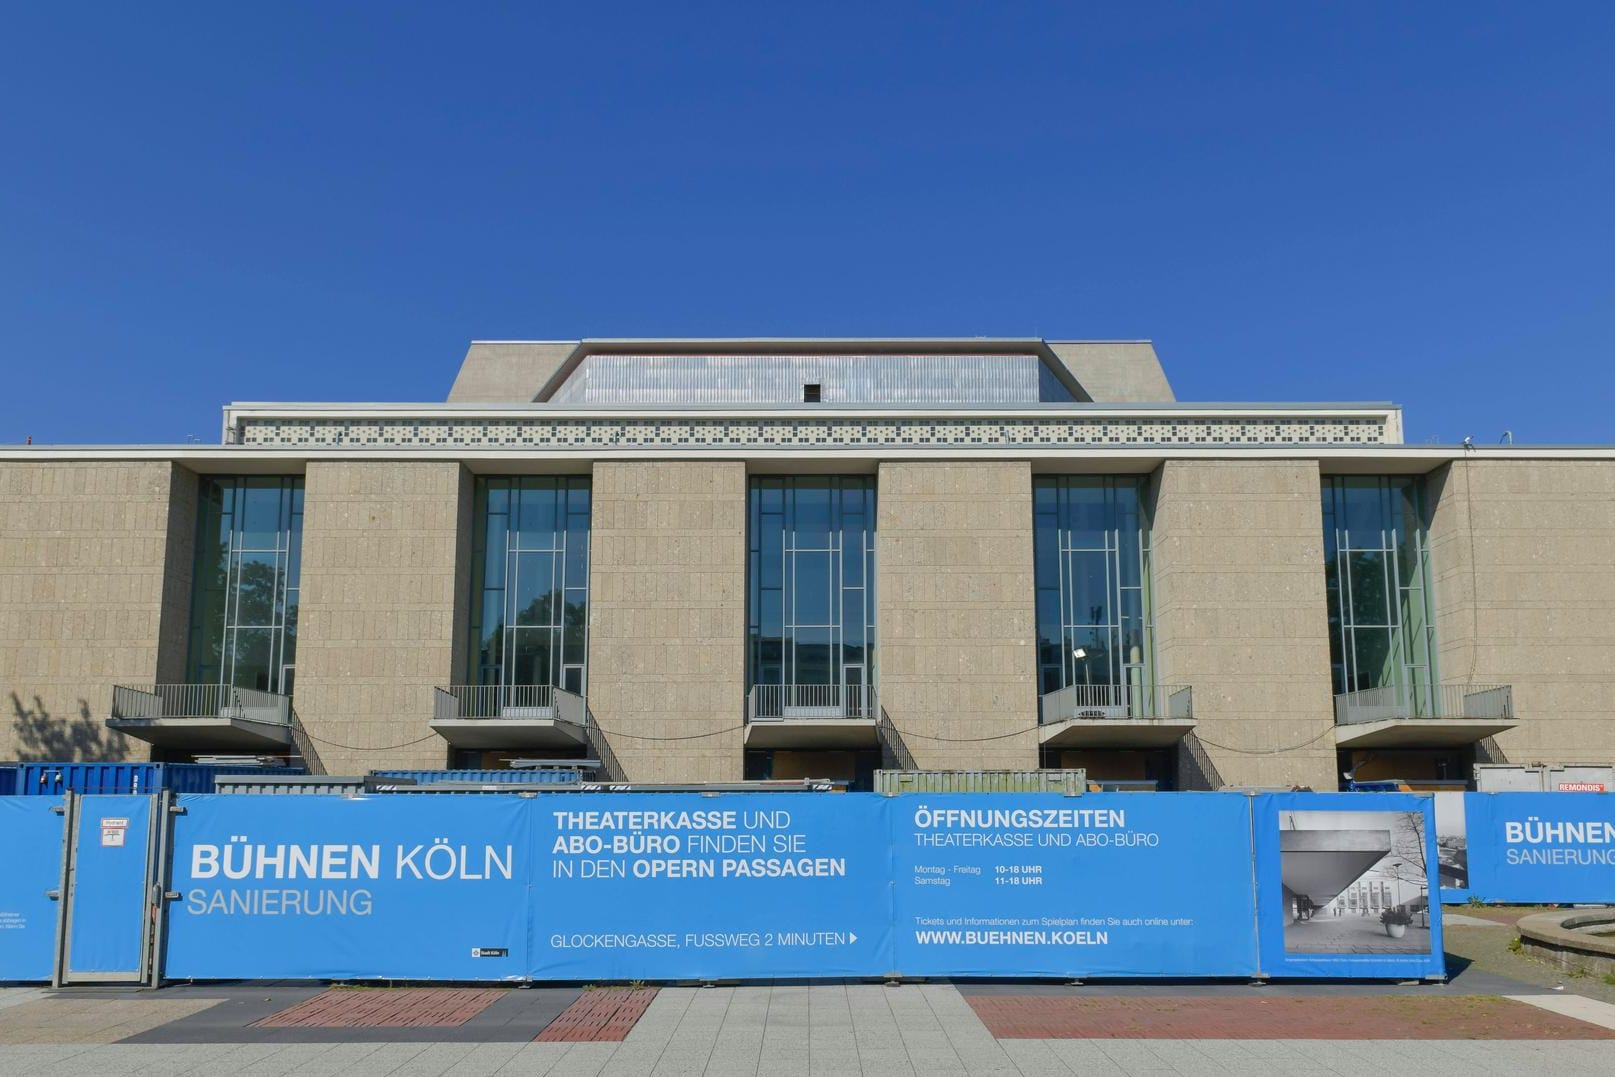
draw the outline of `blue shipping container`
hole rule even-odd
[[[57,795],[69,791],[81,794],[134,794],[153,793],[166,789],[178,793],[213,793],[215,776],[223,774],[302,774],[304,768],[228,766],[201,764],[145,763],[24,763],[18,765],[16,795]]]
[[[16,794],[17,768],[15,764],[0,764],[0,796],[7,796]]]
[[[579,781],[579,770],[571,767],[558,769],[512,769],[490,770],[467,769],[425,770],[375,770],[370,772],[372,777],[386,779],[411,779],[418,783],[450,782],[528,784],[570,784]]]

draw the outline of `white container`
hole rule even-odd
[[[1568,764],[1560,766],[1549,766],[1544,769],[1544,790],[1551,792],[1584,792],[1603,793],[1615,791],[1615,766],[1595,764]]]
[[[1477,764],[1474,769],[1477,792],[1583,792],[1600,793],[1615,792],[1615,766],[1604,764]]]
[[[1542,766],[1537,765],[1507,764],[1476,764],[1474,768],[1476,790],[1485,793],[1508,792],[1543,792]]]

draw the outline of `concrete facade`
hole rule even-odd
[[[0,463],[0,705],[0,760],[143,760],[150,757],[147,745],[107,729],[104,724],[114,684],[149,685],[183,667],[191,535],[194,531],[195,477],[168,462],[88,462],[73,464]]]
[[[309,464],[306,479],[295,711],[327,774],[354,774],[378,767],[425,768],[444,766],[447,747],[428,727],[434,687],[459,683],[467,649],[460,597],[469,590],[466,568],[471,478],[459,464],[438,462],[342,461]]]
[[[474,342],[468,350],[447,398],[450,403],[531,403],[576,347],[572,342]]]
[[[1156,587],[1157,656],[1162,683],[1192,685],[1197,728],[1179,767],[1196,758],[1209,773],[1179,775],[1182,788],[1230,785],[1337,787],[1318,466],[1311,460],[1244,461],[1215,460],[1164,462],[1154,482],[1154,560]]]
[[[630,781],[735,781],[742,778],[746,623],[746,468],[742,462],[602,462],[594,465],[590,551],[589,707]]]
[[[612,774],[643,782],[736,781],[744,775],[866,777],[878,745],[884,766],[967,769],[1086,765],[1107,780],[1165,778],[1183,788],[1234,786],[1337,788],[1343,764],[1408,779],[1461,777],[1468,761],[1615,762],[1615,449],[1401,445],[1401,412],[1386,404],[1178,405],[1149,343],[971,340],[614,340],[472,344],[447,404],[241,404],[227,408],[224,446],[0,449],[0,759],[147,759],[146,744],[107,730],[113,687],[186,681],[200,475],[303,475],[305,484],[293,747],[314,770],[335,774],[601,752]],[[844,702],[747,713],[748,477],[874,474],[877,725]],[[586,698],[598,735],[585,750],[570,735],[575,696],[550,718],[511,704],[433,724],[435,689],[496,676],[468,669],[476,477],[561,473],[592,476]],[[1335,728],[1320,486],[1332,475],[1425,477],[1438,680],[1443,686],[1510,685],[1516,724],[1388,713],[1381,729]],[[1192,689],[1194,715],[1140,713],[1100,702],[1061,712],[1076,686],[1049,704],[1064,720],[1040,729],[1032,476],[1065,473],[1149,477],[1154,648],[1149,687]],[[899,359],[1032,354],[1085,401],[984,405],[980,380],[927,366],[919,401]],[[858,398],[825,408],[778,393],[747,403],[744,377],[722,383],[723,403],[701,395],[742,366],[821,355],[864,359]],[[553,394],[590,356],[645,357],[657,404],[555,403]],[[164,759],[195,754],[198,725],[170,725]],[[812,567],[804,577],[809,610],[840,586]],[[786,622],[783,610],[769,618],[818,631],[841,613]]]
[[[1097,402],[1132,403],[1160,403],[1173,401],[1175,397],[1152,344],[1148,341],[1128,342],[1064,342],[1050,341],[1047,346],[1081,386],[1090,400]]]
[[[1531,462],[1461,459],[1438,470],[1429,483],[1431,557],[1434,576],[1440,680],[1450,684],[1511,684],[1518,726],[1495,739],[1507,762],[1609,762],[1615,759],[1615,467],[1592,462]]]
[[[1033,568],[1031,469],[1027,461],[881,463],[878,475],[876,556],[880,703],[920,769],[1035,768],[1038,764],[1035,595]]]

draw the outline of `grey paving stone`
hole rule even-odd
[[[1026,1039],[1003,1040],[1000,1045],[1008,1059],[1023,1074],[1065,1075],[1071,1073],[1070,1069],[1046,1041]]]
[[[863,1077],[865,1071],[855,1059],[852,1063],[839,1062],[810,1062],[809,1077]]]

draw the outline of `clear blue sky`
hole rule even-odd
[[[0,442],[214,442],[227,400],[442,400],[469,340],[654,335],[1039,335],[1050,338],[1153,338],[1181,400],[1394,400],[1407,407],[1408,439],[1553,442],[1615,442],[1615,4],[1288,3],[566,4],[9,4],[0,25]]]

